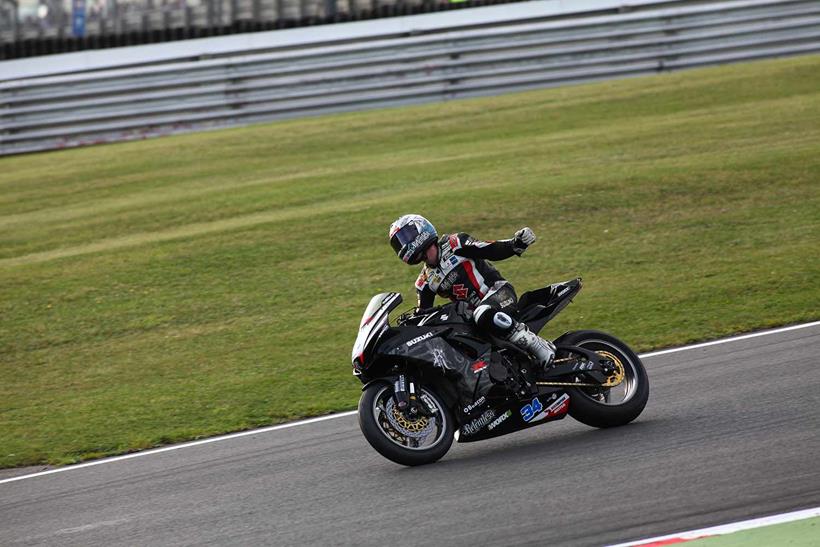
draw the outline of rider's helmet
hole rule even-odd
[[[401,217],[391,224],[389,232],[390,242],[393,249],[402,260],[409,264],[418,264],[422,259],[428,247],[436,242],[438,238],[435,228],[429,221],[420,215],[409,214]]]

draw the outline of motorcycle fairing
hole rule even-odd
[[[564,418],[569,410],[570,396],[563,390],[550,389],[539,393],[533,397],[525,400],[509,399],[490,406],[475,418],[466,422],[461,426],[457,439],[458,443],[474,442],[500,436]]]
[[[489,375],[484,368],[473,370],[475,364],[481,362],[477,359],[471,359],[438,334],[450,333],[452,329],[445,327],[435,327],[431,329],[411,329],[410,334],[419,333],[414,338],[408,338],[409,334],[398,340],[390,339],[389,343],[395,346],[387,354],[424,364],[440,371],[446,376],[454,380],[457,388],[460,404],[471,404],[489,391],[493,384]],[[409,347],[408,342],[414,342]]]
[[[353,347],[351,356],[355,373],[366,369],[365,356],[374,343],[388,327],[388,316],[391,311],[401,304],[402,300],[401,294],[392,292],[378,294],[372,297],[364,313],[361,321],[358,335]]]
[[[415,314],[411,311],[399,318],[399,322],[404,326],[410,325],[427,326],[470,323],[472,317],[472,313],[468,304],[463,301],[456,301],[441,306],[419,311]]]
[[[518,304],[520,312],[519,320],[527,324],[532,332],[538,333],[544,326],[548,322],[567,306],[582,288],[582,281],[580,277],[569,281],[553,284],[544,288],[524,293],[520,298]]]
[[[400,316],[397,328],[388,327],[387,316],[402,301],[399,293],[383,293],[372,298],[363,318],[353,355],[354,369],[363,382],[375,379],[369,372],[384,373],[376,365],[380,363],[389,363],[397,357],[406,363],[414,363],[424,377],[424,370],[441,373],[442,379],[449,378],[443,385],[452,386],[449,402],[461,427],[459,442],[468,442],[490,438],[562,418],[566,413],[568,402],[561,401],[559,407],[550,408],[560,395],[555,387],[540,386],[531,397],[522,401],[515,395],[499,397],[492,388],[499,388],[515,375],[498,355],[499,348],[514,354],[522,351],[503,340],[482,336],[471,321],[472,315],[462,301],[427,310],[417,315],[410,313]],[[582,287],[579,278],[526,293],[521,297],[519,319],[526,322],[535,333],[565,307]],[[589,359],[594,365],[594,370],[584,369],[586,373],[599,373],[600,366],[596,359]],[[544,408],[533,411],[535,400]],[[526,405],[530,405],[529,413],[521,414]],[[554,371],[565,374],[571,371],[562,369]],[[372,367],[375,371],[362,372]]]

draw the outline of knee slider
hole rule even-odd
[[[493,321],[494,325],[497,329],[505,335],[513,329],[514,324],[514,320],[507,314],[503,312],[496,312],[493,317]]]
[[[506,337],[514,328],[516,323],[508,314],[498,311],[490,305],[483,304],[475,309],[474,314],[474,319],[478,327],[486,332],[498,337]]]

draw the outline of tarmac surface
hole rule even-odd
[[[606,430],[591,429],[569,418],[489,441],[455,445],[437,464],[406,469],[381,457],[365,441],[353,416],[343,417],[28,478],[0,484],[0,546],[43,545],[78,546],[145,545],[602,545],[820,506],[820,324],[805,328],[643,358],[651,383],[650,401],[641,417],[628,426]]]

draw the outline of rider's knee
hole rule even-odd
[[[516,325],[516,321],[506,313],[499,311],[486,303],[477,307],[474,312],[474,320],[477,326],[484,331],[501,338],[507,337],[514,329]]]

